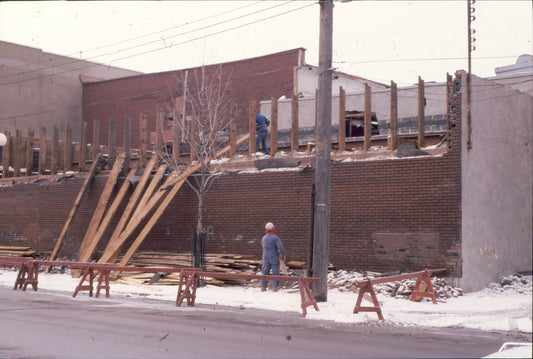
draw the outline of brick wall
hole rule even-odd
[[[140,113],[144,113],[149,121],[149,130],[155,130],[155,114],[158,108],[167,112],[175,97],[182,96],[183,83],[185,78],[185,69],[166,72],[149,74],[93,83],[87,83],[83,85],[83,121],[88,122],[89,142],[92,141],[94,120],[101,120],[101,144],[108,144],[107,131],[108,122],[111,117],[117,120],[116,129],[116,142],[120,147],[123,143],[123,120],[125,115],[132,119],[131,135],[133,149],[139,146],[139,119]],[[293,68],[298,65],[299,52],[304,49],[296,49],[283,52],[250,59],[221,64],[222,76],[222,83],[228,83],[228,89],[231,100],[237,104],[237,111],[236,115],[238,128],[248,130],[248,105],[250,100],[260,101],[269,99],[273,96],[280,97],[284,95],[290,97],[293,90]],[[195,74],[200,69],[188,69],[187,82],[194,94]],[[213,72],[217,69],[219,65],[212,65],[205,68],[208,80]]]
[[[330,262],[339,268],[381,271],[448,267],[454,276],[461,277],[461,242],[460,93],[450,95],[450,122],[448,134],[448,152],[442,156],[334,163],[331,168],[331,207]],[[273,221],[287,250],[289,260],[306,260],[309,231],[310,195],[311,184],[314,180],[314,171],[308,169],[303,171],[263,172],[228,174],[217,179],[206,197],[204,226],[213,228],[213,235],[207,243],[207,252],[251,254],[260,259],[261,251],[260,240],[264,232],[264,223]],[[28,245],[38,250],[51,251],[83,182],[82,178],[72,178],[55,184],[23,184],[0,188],[0,245]],[[139,249],[190,252],[190,238],[196,224],[196,196],[188,186],[184,185]],[[105,182],[105,176],[97,176],[92,182],[68,233],[59,255],[69,257],[76,254]],[[108,232],[96,251],[102,251]]]

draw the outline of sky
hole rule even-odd
[[[44,51],[148,73],[180,69],[243,59],[301,47],[306,49],[306,64],[318,65],[319,25],[320,7],[316,1],[301,0],[291,1],[233,1],[218,0],[214,1],[0,1],[0,40],[40,48]],[[337,70],[387,84],[392,80],[402,86],[416,83],[419,76],[426,81],[445,81],[447,73],[453,74],[456,70],[467,69],[467,0],[432,1],[355,1],[334,1],[333,28],[333,65]],[[495,76],[494,68],[515,63],[518,56],[533,53],[532,2],[528,0],[512,1],[478,0],[473,5],[475,19],[472,23],[476,48],[472,55],[472,73],[484,77]]]

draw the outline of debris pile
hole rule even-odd
[[[362,273],[356,272],[349,272],[342,269],[337,271],[330,271],[328,275],[328,288],[334,288],[340,291],[351,291],[355,292],[357,289],[357,281],[384,276],[380,273],[372,272],[366,272]],[[416,279],[407,279],[404,280],[374,285],[374,291],[392,297],[409,299],[416,285]],[[462,296],[464,291],[461,288],[453,287],[444,279],[433,276],[431,282],[438,301],[444,301],[448,298]]]
[[[500,293],[508,291],[513,291],[517,293],[524,294],[532,294],[532,284],[531,275],[527,276],[516,273],[509,276],[504,276],[500,278],[499,282],[495,283],[490,283],[487,288],[491,291]]]

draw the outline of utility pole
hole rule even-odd
[[[315,299],[320,302],[327,302],[327,279],[329,259],[330,200],[330,171],[331,149],[331,111],[332,105],[331,101],[332,89],[332,43],[333,21],[333,0],[320,0],[319,65],[318,90],[317,95],[316,165],[315,174],[316,198],[316,209],[314,218],[313,265],[313,276],[321,278],[321,283],[313,283],[312,288]]]

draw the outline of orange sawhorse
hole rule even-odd
[[[355,307],[354,308],[353,313],[364,312],[376,312],[380,320],[384,320],[381,308],[372,285],[378,284],[406,279],[417,278],[414,290],[411,295],[412,302],[417,297],[428,297],[432,299],[433,304],[437,304],[436,298],[431,281],[432,272],[445,271],[441,269],[436,270],[427,270],[390,276],[364,280],[357,283],[357,288],[359,288],[359,292]],[[360,306],[365,293],[369,293],[373,302],[373,306]],[[422,283],[425,283],[427,287],[425,291],[421,291],[420,287]]]

